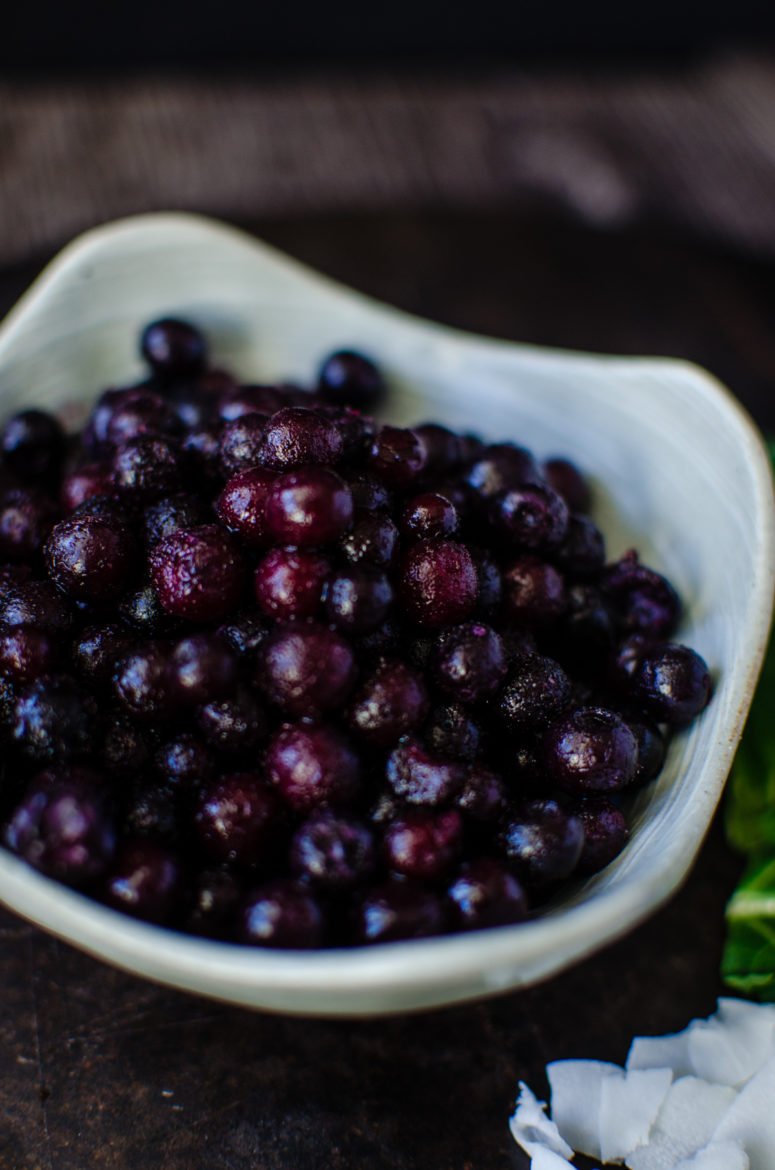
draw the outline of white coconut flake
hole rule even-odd
[[[712,1142],[690,1158],[682,1161],[676,1166],[675,1170],[750,1170],[750,1163],[747,1155],[738,1142],[726,1142],[720,1143]]]
[[[675,1081],[668,1091],[651,1133],[648,1145],[634,1151],[625,1159],[630,1170],[673,1170],[683,1160],[696,1153],[709,1143],[720,1118],[735,1099],[736,1093],[731,1087],[712,1084],[695,1077],[686,1076]]]
[[[720,1001],[718,1014],[705,1021],[696,1021],[688,1032],[688,1051],[693,1070],[698,1077],[720,1084],[739,1086],[748,1081],[765,1063],[772,1053],[775,1039],[775,1013],[759,1010],[739,1010],[735,1001]]]
[[[609,1077],[602,1083],[599,1121],[600,1143],[600,1156],[605,1163],[620,1163],[634,1150],[648,1143],[651,1131],[672,1083],[672,1072],[668,1069],[617,1070],[618,1075]]]
[[[688,1029],[683,1032],[655,1037],[635,1037],[629,1051],[626,1063],[627,1070],[636,1069],[671,1069],[676,1078],[692,1074],[693,1070],[689,1055]]]
[[[715,1142],[736,1141],[742,1145],[749,1157],[751,1170],[772,1170],[775,1166],[775,1057],[771,1057],[739,1093],[734,1103],[720,1120],[713,1135]]]
[[[546,1103],[538,1101],[525,1082],[519,1082],[519,1094],[515,1111],[509,1122],[511,1133],[515,1140],[531,1158],[538,1149],[547,1149],[566,1160],[573,1157],[574,1150],[561,1136],[557,1126],[546,1114]]]
[[[614,1064],[588,1060],[566,1060],[550,1063],[546,1069],[551,1089],[551,1115],[564,1139],[568,1141],[575,1151],[596,1158],[602,1158],[599,1122],[602,1084],[606,1078],[622,1076],[622,1070]]]

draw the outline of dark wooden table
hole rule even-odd
[[[543,986],[482,1004],[410,1018],[354,1023],[291,1019],[254,1014],[155,987],[101,965],[4,913],[0,918],[0,1170],[468,1170],[499,1170],[527,1165],[509,1136],[507,1122],[519,1078],[543,1091],[545,1062],[575,1055],[623,1061],[632,1034],[678,1030],[693,1016],[709,1014],[722,988],[718,976],[724,906],[740,868],[716,822],[687,884],[668,906],[624,940]],[[627,353],[675,354],[698,360],[729,383],[764,427],[775,427],[775,267],[649,229],[600,236],[551,218],[515,219],[505,213],[480,217],[430,213],[416,216],[323,219],[252,225],[264,238],[340,279],[411,310],[467,328],[537,343]],[[40,265],[0,274],[0,299],[8,307]]]

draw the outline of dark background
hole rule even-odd
[[[288,2],[281,0],[213,4],[198,0],[136,0],[132,3],[103,0],[38,0],[27,4],[13,4],[13,18],[5,22],[0,43],[0,68],[17,72],[72,70],[93,72],[140,67],[215,68],[251,65],[267,68],[323,62],[345,64],[441,62],[457,65],[477,59],[520,60],[576,59],[587,54],[604,61],[626,54],[633,56],[690,54],[762,44],[775,36],[775,8],[770,0],[749,0],[720,4],[653,0],[649,3],[609,2],[584,3],[577,0],[490,0],[445,4],[393,0],[388,4]]]

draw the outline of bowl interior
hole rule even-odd
[[[125,919],[36,874],[0,851],[0,896],[8,905],[87,950],[145,975],[235,1002],[290,1011],[353,1014],[403,1010],[458,1000],[544,978],[621,933],[659,904],[684,877],[705,833],[727,774],[761,661],[771,609],[773,568],[772,495],[766,458],[754,429],[728,394],[706,373],[685,363],[665,360],[617,359],[543,350],[470,336],[409,317],[334,284],[239,233],[193,216],[146,216],[99,229],[71,245],[33,287],[0,329],[0,413],[22,404],[45,403],[74,419],[104,386],[126,382],[142,373],[135,350],[139,327],[153,317],[171,313],[196,319],[211,340],[215,357],[250,381],[311,380],[322,356],[338,346],[363,349],[381,363],[392,388],[388,417],[406,423],[434,419],[496,439],[517,439],[542,457],[565,453],[591,474],[596,488],[596,518],[606,534],[611,557],[632,546],[674,581],[687,606],[679,636],[705,656],[716,678],[713,704],[691,730],[675,738],[662,777],[638,798],[631,843],[620,858],[540,921],[481,934],[331,954],[271,954],[191,939]]]

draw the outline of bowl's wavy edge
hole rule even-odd
[[[270,988],[281,980],[284,990],[308,997],[337,974],[335,999],[314,1014],[347,1016],[409,1010],[406,1006],[375,1008],[354,1003],[352,997],[366,988],[371,999],[381,990],[432,988],[432,1001],[419,1006],[441,1006],[545,979],[625,934],[662,904],[685,879],[700,847],[729,770],[761,668],[770,623],[775,572],[775,516],[769,460],[759,432],[739,402],[711,374],[694,364],[667,358],[634,358],[551,350],[551,359],[619,367],[623,376],[644,365],[682,367],[695,382],[699,392],[713,400],[739,435],[752,459],[758,511],[763,520],[762,549],[749,603],[753,616],[741,653],[748,663],[736,710],[728,721],[702,796],[706,814],[701,832],[688,829],[671,851],[671,866],[655,874],[647,888],[631,884],[598,893],[593,900],[560,911],[566,933],[564,951],[540,962],[542,937],[556,924],[556,917],[478,934],[479,947],[471,948],[469,936],[455,936],[340,952],[307,953],[250,951],[235,945],[177,936],[177,959],[166,963],[160,943],[171,932],[123,917],[32,871],[9,853],[0,856],[0,873],[11,896],[2,899],[23,916],[91,954],[156,981],[256,1007],[310,1014],[309,1006],[296,1009],[267,1002]],[[0,327],[0,361],[10,339],[39,300],[75,266],[111,247],[114,239],[153,228],[229,239],[346,301],[367,305],[386,317],[463,347],[519,351],[539,362],[548,358],[541,348],[483,337],[415,317],[343,286],[230,226],[192,214],[170,212],[132,217],[97,227],[72,242],[44,269]],[[460,991],[464,980],[482,976],[482,955],[486,952],[489,967],[504,970],[487,990]],[[230,992],[220,997],[197,981],[196,972],[207,968],[209,980],[223,978]],[[589,930],[603,910],[610,923],[589,943]],[[181,956],[194,969],[194,975],[180,974]],[[527,953],[533,955],[533,969],[524,967]],[[84,918],[92,929],[83,930]]]

